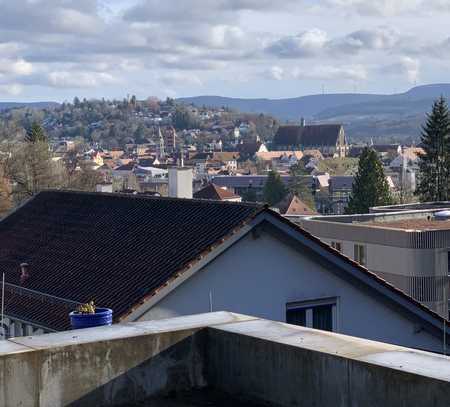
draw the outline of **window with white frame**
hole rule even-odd
[[[338,301],[336,297],[330,298],[288,303],[286,306],[286,322],[290,324],[297,325],[334,332],[338,331]]]
[[[365,266],[366,264],[366,248],[364,245],[356,244],[354,246],[354,260],[361,265]]]

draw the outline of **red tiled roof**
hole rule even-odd
[[[274,206],[279,209],[281,214],[286,215],[304,215],[306,216],[317,215],[317,213],[307,206],[299,197],[294,194],[290,193],[285,197],[282,201]]]

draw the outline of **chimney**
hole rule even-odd
[[[300,121],[300,125],[301,127],[305,127],[306,125],[306,121],[304,117],[301,117]]]
[[[30,276],[29,271],[29,264],[27,263],[21,263],[20,266],[21,275],[20,276],[20,282],[22,286]]]
[[[193,173],[192,168],[184,167],[172,167],[168,169],[169,187],[169,197],[179,198],[183,198],[192,199],[193,195]]]

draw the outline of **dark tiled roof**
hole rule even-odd
[[[114,171],[131,171],[135,168],[136,164],[135,162],[129,162],[129,163],[122,165],[114,169]]]
[[[252,187],[263,188],[267,180],[268,175],[244,175],[240,176],[214,176],[212,180],[215,185],[230,188],[245,188]],[[281,175],[281,180],[286,184],[284,185],[289,185],[292,177],[287,175]]]
[[[296,125],[280,126],[274,138],[273,145],[282,146],[293,146],[300,145],[305,147],[324,146],[336,146],[342,125],[338,124],[325,124],[323,125],[312,125],[302,126]]]
[[[148,158],[144,159],[140,159],[138,162],[139,166],[144,167],[150,167],[154,165],[154,162],[157,160],[154,158]]]
[[[250,142],[246,143],[238,144],[237,149],[240,154],[249,155],[254,155],[258,151],[262,144],[261,142]]]
[[[329,182],[330,190],[351,190],[353,185],[354,177],[352,176],[331,176]]]
[[[47,294],[40,299],[16,293],[11,294],[14,298],[5,310],[7,315],[9,310],[17,317],[30,315],[33,322],[54,329],[69,328],[69,323],[66,304],[50,304],[48,295],[79,302],[95,299],[97,305],[113,308],[116,319],[129,311],[131,307],[162,286],[216,243],[230,234],[239,226],[262,210],[260,206],[247,204],[123,195],[48,191],[39,194],[0,223],[0,272],[5,271],[7,283],[20,285],[19,263],[26,262],[30,265],[30,278],[23,284],[26,288]]]
[[[5,291],[5,310],[9,317],[16,318],[38,325],[55,330],[64,330],[68,328],[68,315],[78,304],[38,293],[34,293],[30,291],[13,288],[6,284]],[[43,310],[46,310],[45,317],[43,319]]]
[[[233,192],[227,189],[221,188],[211,183],[195,193],[193,198],[200,199],[221,200],[234,199],[239,198],[239,195],[234,194]]]

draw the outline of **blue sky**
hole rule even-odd
[[[139,98],[209,94],[229,96],[283,98],[323,92],[354,92],[393,93],[403,91],[415,85],[437,82],[449,82],[450,54],[450,35],[448,24],[450,13],[450,0],[168,0],[0,0],[0,100],[72,100],[74,96],[93,98],[122,98],[129,94],[136,94]]]

